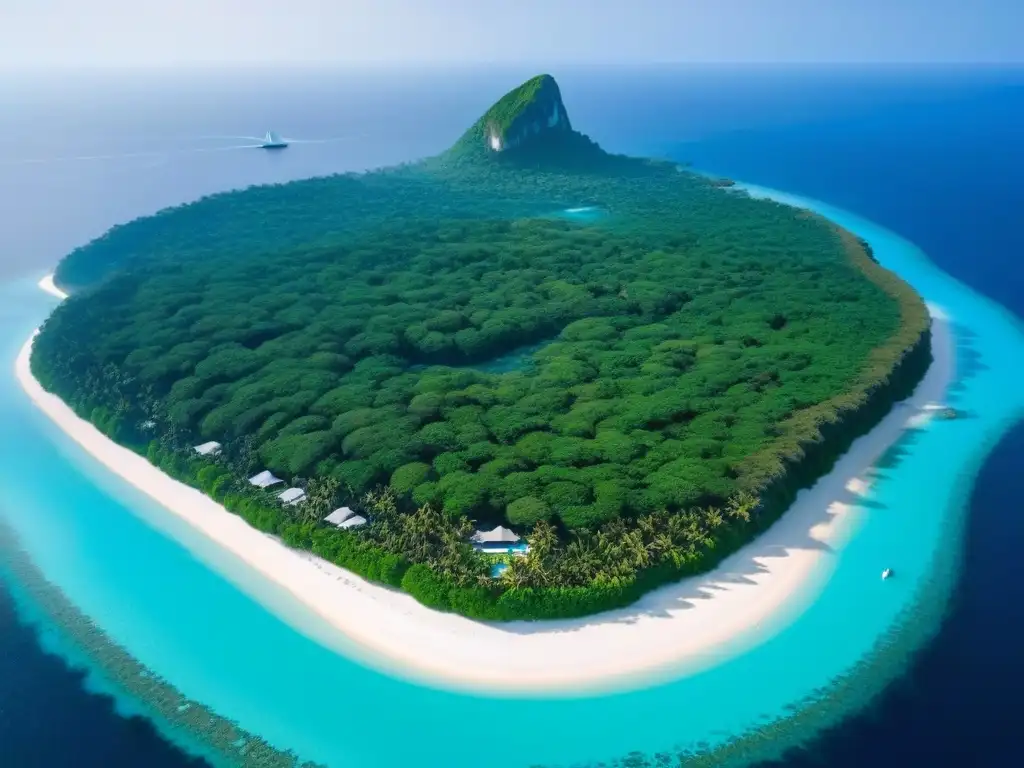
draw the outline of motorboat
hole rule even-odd
[[[889,579],[893,574],[892,568],[885,568],[882,573],[882,579],[885,580]]]

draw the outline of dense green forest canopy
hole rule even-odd
[[[126,224],[67,256],[56,280],[76,293],[50,317],[36,343],[32,367],[43,384],[115,437],[136,446],[159,437],[163,451],[219,440],[238,474],[266,467],[297,484],[332,482],[348,500],[389,484],[401,509],[439,510],[461,532],[463,523],[505,522],[525,532],[551,523],[564,532],[641,530],[655,548],[660,530],[676,530],[692,562],[713,545],[723,518],[714,509],[765,488],[837,412],[839,402],[853,408],[888,375],[924,329],[905,325],[910,301],[889,274],[869,278],[860,245],[821,219],[738,192],[666,163],[609,155],[563,122],[499,152],[489,151],[483,127],[499,117],[507,128],[538,107],[565,109],[553,79],[540,77],[507,95],[446,154],[416,164],[359,175],[349,174],[217,195]],[[417,563],[423,561],[376,528],[377,543]],[[564,566],[554,583],[576,583],[589,569]],[[526,348],[522,364],[504,371],[492,365]],[[611,568],[620,584],[644,565]],[[571,212],[585,205],[601,213],[584,219]],[[749,521],[749,503],[736,516]]]
[[[871,349],[895,331],[899,318],[895,302],[854,268],[831,228],[788,209],[742,198],[676,172],[613,197],[616,179],[585,180],[580,193],[607,186],[600,198],[609,216],[584,226],[563,218],[435,218],[417,211],[413,195],[397,196],[393,207],[407,214],[366,234],[315,240],[315,245],[208,254],[193,261],[163,260],[118,278],[56,312],[38,349],[85,374],[113,366],[162,403],[167,423],[200,440],[231,441],[251,435],[262,463],[284,476],[334,475],[357,493],[389,480],[419,502],[435,501],[450,512],[527,523],[539,516],[556,516],[569,527],[590,526],[619,515],[722,501],[742,482],[749,459],[783,436],[786,420],[800,410],[835,396],[857,375]],[[523,370],[494,375],[465,367],[540,340],[550,340]],[[511,507],[523,497],[541,502]],[[361,202],[349,199],[347,215]]]

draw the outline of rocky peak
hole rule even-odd
[[[488,154],[504,152],[515,147],[543,143],[543,137],[555,134],[562,136],[572,133],[572,127],[562,99],[560,90],[554,78],[547,74],[534,77],[504,95],[488,109],[460,140],[455,147],[475,153],[481,150]]]
[[[500,152],[526,143],[535,137],[554,132],[570,132],[572,128],[556,81],[549,74],[535,77],[509,92],[496,102],[481,119],[486,146],[490,151]]]
[[[558,85],[552,76],[544,74],[534,77],[505,94],[478,119],[448,151],[437,157],[435,167],[468,168],[481,163],[483,168],[492,168],[495,160],[504,166],[529,167],[537,169],[572,168],[578,171],[621,170],[622,162],[604,151],[589,138],[573,129]]]

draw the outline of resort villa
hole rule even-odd
[[[268,470],[264,470],[264,471],[248,479],[250,484],[258,488],[265,489],[277,484],[284,482],[282,479],[276,477]]]
[[[522,543],[520,537],[512,531],[502,526],[498,526],[489,531],[476,531],[470,538],[474,548],[483,553],[492,554],[524,553],[527,549],[526,544]]]
[[[347,506],[343,506],[334,511],[324,519],[324,521],[341,529],[348,529],[358,527],[366,523],[366,519]]]
[[[213,456],[218,455],[221,451],[222,447],[220,443],[215,441],[210,441],[194,447],[193,449],[196,454],[203,456]]]
[[[287,489],[278,495],[278,499],[285,505],[290,506],[295,506],[305,500],[306,494],[304,490],[296,487],[292,487]]]

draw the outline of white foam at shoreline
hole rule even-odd
[[[17,378],[34,403],[67,434],[104,465],[266,577],[278,583],[347,638],[366,649],[372,664],[451,686],[500,690],[575,690],[631,686],[652,678],[668,668],[696,669],[721,660],[727,644],[754,642],[804,606],[819,592],[860,512],[854,503],[870,490],[869,469],[908,427],[920,427],[931,415],[928,406],[942,399],[953,374],[953,346],[947,317],[931,305],[933,363],[912,397],[859,440],[813,488],[801,492],[790,509],[759,538],[722,562],[715,571],[652,591],[632,606],[587,618],[533,623],[486,624],[426,609],[407,595],[370,583],[308,553],[294,551],[254,529],[202,493],[170,478],[135,453],[112,442],[33,379],[29,363],[33,337],[23,346],[15,365]],[[38,284],[53,296],[65,297],[49,275]]]
[[[38,286],[41,289],[45,292],[62,300],[68,298],[68,294],[57,287],[54,281],[54,274],[51,273],[47,275],[39,281]]]

